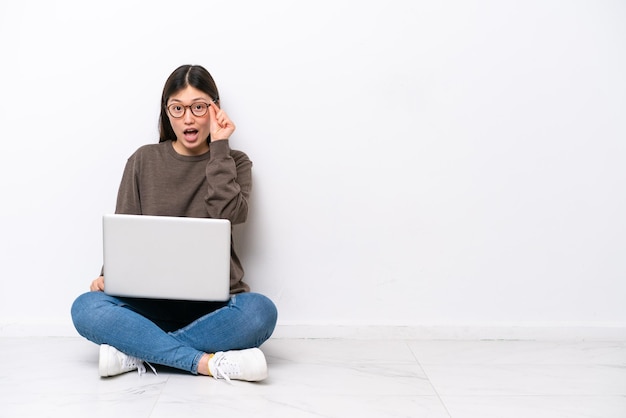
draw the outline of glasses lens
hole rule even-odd
[[[175,117],[176,118],[181,117],[184,113],[185,108],[181,105],[177,104],[173,104],[169,106],[168,105],[168,110],[171,116]]]
[[[195,103],[190,106],[192,113],[196,116],[202,116],[206,114],[208,109],[208,105],[205,103]]]

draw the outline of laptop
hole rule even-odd
[[[200,301],[225,301],[229,299],[230,283],[230,258],[231,226],[229,220],[219,219],[136,215],[107,214],[103,216],[103,246],[105,293],[116,296],[161,299]]]

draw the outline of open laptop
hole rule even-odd
[[[105,293],[116,296],[162,299],[203,301],[224,301],[229,298],[230,284],[230,252],[231,228],[229,220],[218,219],[137,215],[105,214],[103,218],[103,244]]]

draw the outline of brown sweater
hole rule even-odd
[[[118,192],[116,213],[164,216],[175,216],[229,219],[232,225],[245,222],[248,209],[248,200],[251,189],[251,171],[252,163],[244,152],[229,149],[229,140],[211,142],[209,152],[199,156],[182,156],[175,151],[170,141],[142,146],[128,159]],[[231,237],[231,263],[230,286],[232,294],[249,291],[249,286],[242,281],[244,273],[241,263],[234,249]]]

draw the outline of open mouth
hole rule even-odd
[[[183,135],[184,134],[186,140],[194,140],[196,139],[198,134],[198,130],[196,129],[191,128],[183,131]]]

